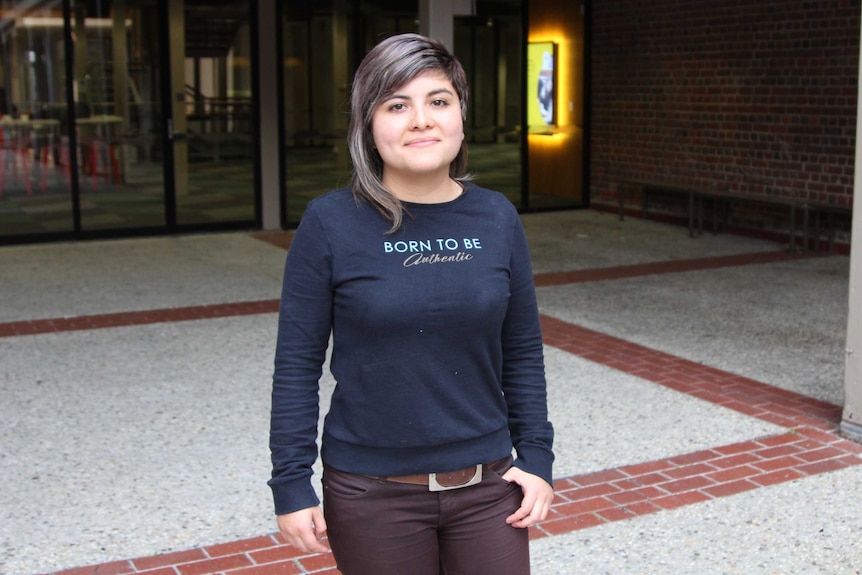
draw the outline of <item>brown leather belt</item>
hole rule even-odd
[[[485,464],[479,464],[455,471],[438,473],[414,474],[410,475],[381,477],[387,481],[428,486],[430,491],[442,491],[471,486],[481,482],[483,468],[493,469],[508,458],[504,458]]]

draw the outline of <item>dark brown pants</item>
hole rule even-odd
[[[501,477],[508,467],[507,462],[496,469],[484,469],[482,482],[473,486],[437,493],[429,491],[427,486],[398,483],[342,472],[326,466],[323,477],[324,509],[329,539],[339,570],[345,575],[529,575],[529,535],[527,529],[513,528],[504,520],[520,506],[522,495],[519,485],[504,481]]]

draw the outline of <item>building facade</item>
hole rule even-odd
[[[521,210],[597,207],[612,210],[627,208],[621,183],[638,182],[676,190],[695,190],[715,206],[724,195],[724,225],[765,234],[787,229],[785,206],[803,206],[807,215],[829,217],[825,228],[846,248],[861,231],[854,189],[862,182],[858,146],[860,4],[858,0],[681,2],[517,0],[0,0],[0,244],[225,229],[281,229],[296,226],[309,199],[346,184],[351,171],[345,140],[350,77],[367,49],[393,33],[419,31],[444,40],[465,65],[473,92],[466,125],[471,169],[478,183],[504,193]],[[862,322],[858,299],[851,297],[844,430],[862,438]],[[862,286],[862,259],[854,252],[851,264],[850,294]],[[684,216],[686,207],[668,196],[659,202],[665,217]]]
[[[585,207],[584,66],[585,14],[579,3],[557,2],[430,0],[407,2],[388,0],[45,0],[1,1],[0,15],[0,243],[171,233],[216,229],[275,229],[296,226],[309,199],[347,183],[351,167],[345,144],[350,78],[365,52],[387,34],[416,31],[443,38],[467,68],[472,92],[466,128],[470,149],[470,167],[478,184],[502,191],[521,209]],[[541,72],[550,82],[544,96],[554,113],[535,122],[527,114],[540,106],[536,83]],[[552,178],[542,175],[556,163],[554,173]]]

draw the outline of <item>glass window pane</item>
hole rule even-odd
[[[171,86],[175,104],[179,94],[184,98],[184,117],[173,114],[174,130],[187,133],[187,139],[174,141],[174,175],[178,224],[198,224],[255,221],[255,160],[252,69],[252,45],[249,4],[248,0],[187,2],[185,6],[183,59],[174,52],[171,65],[185,70],[184,86]]]
[[[82,231],[165,226],[163,153],[160,134],[162,113],[160,104],[159,29],[155,3],[144,0],[124,0],[93,2],[77,2],[73,0],[71,17],[74,42],[74,78],[78,173],[81,204]]]
[[[61,0],[25,3],[3,0],[0,4],[0,240],[12,236],[72,231],[73,219],[68,163],[68,125],[62,4]]]
[[[476,184],[502,193],[519,208],[523,207],[521,174],[522,158],[521,113],[522,27],[518,3],[506,7],[481,2],[478,6],[480,15],[473,17],[455,18],[455,53],[464,66],[470,83],[470,99],[466,129],[469,146],[468,167]]]
[[[360,3],[360,13],[351,12],[356,3],[341,0],[319,1],[305,0],[282,4],[285,117],[284,121],[286,176],[285,191],[286,219],[291,224],[298,223],[308,201],[319,195],[348,184],[351,170],[346,144],[346,130],[349,111],[348,88],[359,59],[382,37],[396,33],[417,31],[418,2],[403,2],[369,1]]]

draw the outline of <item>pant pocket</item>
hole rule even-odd
[[[366,495],[375,487],[378,482],[376,479],[360,475],[352,474],[340,471],[328,466],[324,466],[322,481],[324,492],[324,497],[328,494],[334,497],[345,499],[357,499]]]

